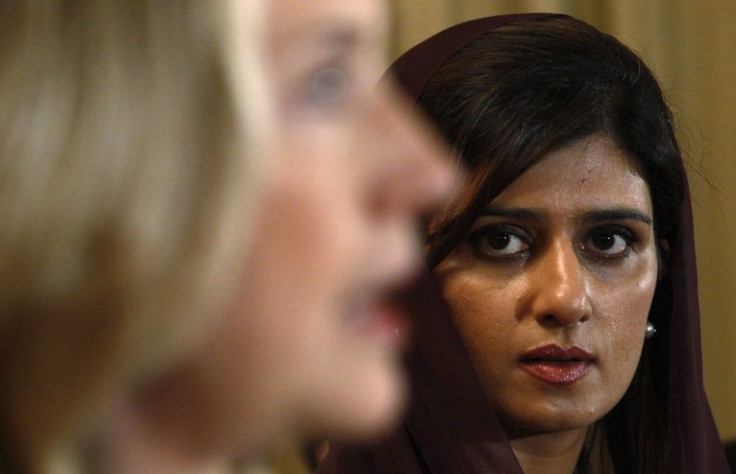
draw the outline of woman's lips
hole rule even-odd
[[[584,377],[595,362],[595,357],[587,351],[577,346],[565,348],[555,345],[546,345],[528,351],[521,355],[519,361],[523,369],[536,378],[552,385],[570,385]]]
[[[408,345],[410,337],[411,327],[408,316],[394,305],[387,303],[377,305],[371,309],[373,323],[370,327],[369,336],[379,341],[388,346],[403,349]]]
[[[423,269],[419,264],[413,265],[406,264],[401,272],[376,280],[372,283],[353,293],[353,298],[348,300],[343,315],[343,321],[348,324],[352,331],[362,338],[367,341],[392,350],[402,351],[408,348],[411,341],[412,326],[410,318],[411,308],[407,307],[405,299],[406,294],[411,291],[424,273]]]
[[[345,320],[359,336],[384,347],[400,350],[406,348],[410,340],[411,324],[406,313],[392,303],[383,301],[376,301],[359,309],[355,308],[347,313]]]

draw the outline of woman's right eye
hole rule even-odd
[[[526,232],[519,228],[514,226],[502,225],[504,226],[489,226],[481,228],[471,232],[469,236],[469,240],[473,250],[484,256],[496,258],[506,258],[513,257],[525,254],[531,247],[531,238]]]

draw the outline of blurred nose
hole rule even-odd
[[[578,256],[572,245],[563,238],[552,242],[539,257],[533,268],[531,281],[532,293],[532,313],[537,321],[545,327],[572,327],[588,320],[591,315],[591,309],[585,273]]]
[[[461,173],[453,170],[453,160],[447,147],[434,131],[403,94],[399,93],[391,83],[387,82],[379,86],[374,118],[376,120],[378,133],[374,138],[375,142],[369,144],[380,154],[376,159],[386,164],[376,184],[372,200],[375,211],[390,213],[398,211],[409,211],[416,214],[432,211],[444,203],[454,189]]]

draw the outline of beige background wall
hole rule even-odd
[[[439,30],[464,20],[502,13],[541,11],[568,13],[590,23],[622,40],[640,54],[655,71],[669,97],[676,114],[682,142],[690,165],[691,187],[694,197],[702,322],[703,352],[706,388],[723,439],[736,438],[736,0],[518,0],[394,0],[395,16],[394,56]]]

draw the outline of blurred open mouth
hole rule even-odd
[[[411,326],[408,315],[395,304],[384,298],[375,300],[369,303],[355,307],[345,313],[343,320],[349,327],[351,331],[368,340],[386,348],[400,350],[406,347],[409,343]]]
[[[418,251],[401,253],[401,258],[394,259],[379,267],[375,274],[366,281],[349,296],[343,319],[351,331],[365,340],[391,350],[402,351],[408,347],[411,337],[411,309],[408,305],[406,296],[411,294],[419,281],[426,276],[426,269]]]
[[[589,352],[577,346],[565,348],[555,345],[547,345],[525,352],[519,359],[519,363],[524,370],[534,377],[546,383],[554,385],[570,385],[583,378],[595,363],[595,357]]]

